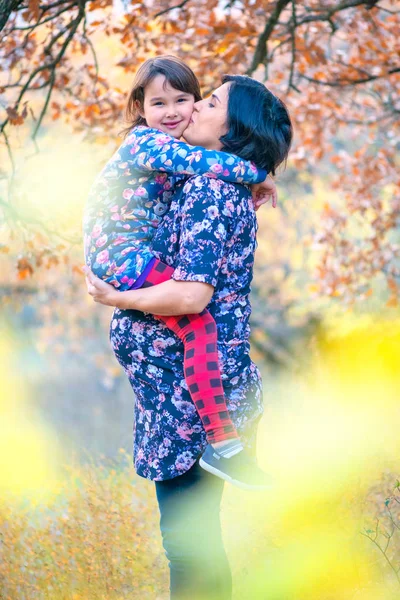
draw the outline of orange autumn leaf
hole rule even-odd
[[[29,0],[28,3],[28,10],[30,15],[35,21],[39,21],[40,11],[40,0]]]
[[[25,258],[23,258],[18,260],[17,265],[17,271],[18,271],[17,275],[18,279],[23,280],[33,275],[34,270],[30,262]]]
[[[18,126],[23,124],[27,115],[27,108],[25,104],[23,111],[20,114],[16,108],[8,107],[7,106],[6,110],[8,117],[10,123],[15,126]]]

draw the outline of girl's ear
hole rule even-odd
[[[139,115],[143,118],[145,118],[142,104],[141,103],[139,100],[136,100],[135,103],[135,107]]]

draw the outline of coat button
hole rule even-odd
[[[164,204],[160,202],[156,204],[154,208],[154,211],[157,216],[160,216],[164,215],[168,208],[167,205]]]

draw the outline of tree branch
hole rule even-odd
[[[289,93],[290,89],[294,89],[297,93],[301,91],[295,86],[293,82],[296,59],[296,29],[297,25],[296,4],[296,0],[291,0],[292,6],[292,19],[293,25],[291,29],[291,61],[289,78],[287,90],[287,93]]]
[[[34,131],[32,135],[32,139],[35,140],[48,106],[53,89],[55,81],[55,65],[51,71],[49,83],[49,88],[47,94],[46,99],[35,127]]]
[[[292,0],[278,0],[276,4],[275,8],[266,24],[263,32],[260,36],[258,40],[254,56],[251,64],[247,72],[248,75],[252,75],[259,65],[263,63],[267,57],[267,43],[277,23],[282,12],[290,2]]]
[[[176,9],[182,8],[191,0],[182,0],[182,1],[180,4],[169,7],[155,14],[154,17],[155,18],[159,17],[167,13]]]
[[[364,5],[366,8],[370,7],[370,0],[349,0],[339,3],[336,7],[332,8],[321,14],[313,14],[303,18],[298,23],[298,27],[306,23],[309,23],[317,21],[330,21],[332,17],[337,13],[350,8],[353,8]]]
[[[318,80],[307,76],[303,74],[299,74],[300,77],[310,82],[331,87],[341,87],[357,85],[365,83],[379,79],[400,72],[400,67],[390,70],[380,75],[370,75],[363,78],[357,80],[345,79],[340,79],[334,82],[328,81]]]
[[[8,137],[5,131],[2,131],[2,134],[4,138],[7,149],[8,154],[10,161],[12,169],[12,176],[14,175],[15,171],[15,163],[12,152]]]
[[[392,119],[396,116],[395,112],[400,113],[400,111],[392,111],[394,112],[384,114],[379,116],[368,119],[361,119],[351,118],[347,119],[343,117],[337,116],[335,117],[339,122],[350,125],[360,125],[364,126],[375,125],[384,121],[388,119]]]
[[[69,44],[74,36],[81,22],[85,16],[85,0],[82,0],[79,4],[79,11],[77,17],[66,26],[66,28],[53,37],[44,50],[44,55],[50,55],[51,50],[58,39],[70,29],[68,34],[56,57],[50,62],[36,68],[30,75],[21,90],[14,107],[17,111],[24,95],[27,91],[31,90],[30,85],[35,78],[40,72],[48,70],[52,73],[54,73],[57,66],[63,57]],[[9,121],[7,117],[0,126],[0,134],[3,132]],[[48,83],[47,81],[45,86],[50,85],[51,91],[54,84],[51,83],[51,76]],[[45,107],[46,109],[50,98],[49,94],[46,99]],[[36,126],[33,139],[35,139],[38,128]],[[41,121],[44,115],[43,110],[39,121]]]
[[[93,44],[91,40],[87,34],[87,26],[86,13],[83,22],[83,36],[87,43],[92,53],[95,69],[95,78],[93,87],[93,91],[95,91],[99,76],[99,65],[96,51]]]
[[[386,552],[388,545],[387,545],[385,551],[377,541],[367,534],[361,532],[362,535],[366,537],[373,542],[373,543],[379,550],[383,555],[386,561],[391,569],[394,573],[396,577],[398,582],[400,583],[400,578],[399,574],[397,570],[389,558]]]
[[[33,30],[47,22],[53,21],[59,16],[65,12],[70,11],[75,5],[75,1],[66,6],[56,13],[40,21],[40,19],[37,23],[22,27],[12,27],[10,32],[19,31],[27,31],[32,32]]]
[[[23,0],[0,0],[0,31],[2,31],[6,24],[12,12],[16,10],[23,2]]]
[[[292,14],[289,20],[284,23],[279,23],[280,15],[292,0],[278,0],[272,13],[266,24],[263,32],[259,37],[252,62],[247,72],[248,75],[252,75],[259,65],[264,63],[268,59],[267,44],[276,26],[280,25],[288,27],[292,37],[292,58],[293,56],[293,37],[297,28],[304,24],[319,21],[324,21],[328,22],[333,32],[337,29],[332,17],[337,13],[348,9],[363,6],[367,8],[371,8],[377,3],[370,0],[345,0],[330,9],[313,9],[313,13],[297,20],[296,13],[293,9],[292,3]],[[294,64],[292,61],[291,70],[293,69],[292,80],[294,73]]]

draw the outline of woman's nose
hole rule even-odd
[[[194,104],[193,109],[198,112],[201,107],[201,106],[204,101],[202,100],[200,101],[199,101],[195,103]]]

